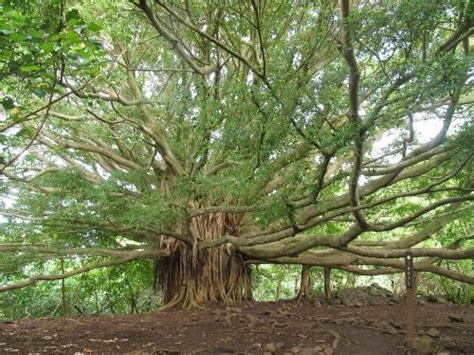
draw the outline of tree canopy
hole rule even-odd
[[[0,99],[3,106],[0,124],[0,189],[3,220],[0,233],[0,267],[9,273],[0,292],[31,285],[40,280],[54,280],[139,259],[155,259],[157,278],[170,294],[167,301],[192,305],[195,300],[232,300],[240,297],[239,287],[249,290],[244,277],[251,263],[276,263],[326,266],[366,275],[402,273],[404,256],[409,248],[416,258],[415,269],[474,284],[473,273],[456,271],[446,266],[447,261],[474,258],[472,203],[474,184],[472,172],[474,148],[472,69],[473,2],[467,0],[433,1],[258,1],[68,0],[29,1],[4,0],[0,6]],[[75,260],[77,264],[59,274],[38,274],[30,261],[55,257]],[[191,284],[193,292],[177,296],[170,290]],[[202,294],[197,282],[209,289],[222,282],[222,289]]]

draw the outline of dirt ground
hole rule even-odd
[[[76,318],[26,320],[11,322],[0,322],[0,354],[13,353],[50,353],[73,354],[121,353],[138,354],[194,353],[211,353],[344,354],[406,354],[405,303],[387,299],[377,302],[348,304],[339,300],[329,302],[319,299],[297,303],[288,301],[262,303],[250,302],[228,307],[221,305],[214,305],[195,311],[171,310],[146,314],[122,316],[87,316]],[[416,346],[419,352],[438,354],[474,354],[474,306],[463,306],[422,302],[416,305]]]

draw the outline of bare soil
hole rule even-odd
[[[405,304],[382,297],[382,301],[369,304],[358,302],[353,305],[329,303],[322,300],[286,301],[262,303],[253,302],[241,303],[231,307],[213,305],[194,311],[175,309],[153,313],[122,316],[87,316],[75,318],[21,320],[12,322],[0,322],[0,354],[13,353],[50,353],[73,354],[123,353],[136,354],[193,353],[222,353],[333,354],[406,354]],[[416,305],[416,324],[418,352],[438,354],[474,354],[474,307],[422,302]]]

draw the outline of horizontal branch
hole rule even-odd
[[[35,284],[39,281],[52,281],[62,279],[90,271],[99,268],[107,267],[121,264],[129,262],[137,258],[135,257],[127,257],[129,258],[116,259],[100,262],[95,263],[66,272],[61,274],[51,275],[36,275],[29,278],[25,280],[12,284],[0,286],[0,292],[4,292],[7,291],[26,287]]]
[[[27,252],[43,254],[47,254],[55,256],[73,255],[90,256],[105,256],[119,258],[138,257],[143,254],[148,255],[151,250],[142,251],[122,249],[92,248],[65,248],[48,246],[31,244],[0,244],[0,252]],[[166,256],[165,251],[153,251],[153,254],[157,254],[154,256]],[[142,248],[147,246],[137,246],[137,248]]]
[[[47,275],[41,274],[32,276],[22,281],[16,283],[0,286],[0,292],[3,292],[21,288],[36,284],[39,281],[51,281],[58,280],[81,274],[95,269],[123,264],[138,259],[157,257],[166,255],[166,252],[157,250],[152,252],[148,251],[139,251],[124,257],[118,258],[114,258],[110,260],[102,261],[86,265],[61,274]]]
[[[338,255],[332,255],[322,256],[316,252],[306,252],[296,256],[291,257],[271,258],[262,260],[256,259],[247,260],[248,263],[259,264],[267,263],[268,264],[294,264],[331,267],[345,269],[348,271],[359,271],[360,274],[375,275],[390,273],[395,273],[397,269],[401,273],[405,268],[404,261],[392,260],[380,258],[374,258],[351,255],[347,253],[342,253]],[[474,284],[474,277],[443,268],[439,266],[431,265],[438,259],[420,260],[414,264],[414,270],[420,272],[430,272],[454,280],[471,284]],[[367,266],[381,267],[381,269],[372,269],[378,271],[372,271],[356,268],[357,265],[362,266]]]
[[[413,248],[407,249],[369,248],[362,248],[349,246],[340,249],[340,250],[367,257],[388,258],[400,258],[406,256],[408,251],[415,257],[437,257],[443,259],[451,259],[455,260],[466,259],[470,259],[474,258],[474,248],[470,248],[462,250],[455,250],[443,248]]]

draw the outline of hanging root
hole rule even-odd
[[[192,246],[180,241],[175,241],[166,245],[171,251],[170,256],[159,260],[157,267],[157,279],[160,285],[165,306],[161,309],[166,309],[176,306],[181,306],[185,308],[197,308],[201,303],[223,302],[227,304],[251,298],[250,268],[245,263],[241,255],[234,252],[233,246],[225,245],[213,249],[197,250],[194,258]],[[200,241],[217,238],[235,230],[237,222],[234,215],[216,213],[198,217],[195,222]]]

